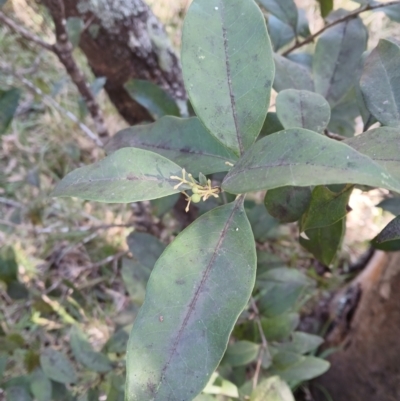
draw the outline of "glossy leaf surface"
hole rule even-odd
[[[236,194],[259,190],[270,189],[287,186],[300,186],[323,185],[351,183],[380,187],[400,192],[400,181],[390,176],[385,168],[379,165],[369,157],[362,154],[345,144],[304,129],[288,129],[268,136],[256,142],[236,164],[225,178],[221,187],[228,192]],[[318,174],[314,173],[318,168]]]
[[[320,95],[304,90],[287,89],[279,93],[276,100],[276,107],[278,117],[285,129],[294,128],[303,128],[320,133],[322,133],[327,128],[330,118],[331,112],[329,103]]]
[[[12,120],[17,109],[20,97],[20,90],[15,88],[6,91],[0,90],[0,135],[4,133],[8,127]]]
[[[210,131],[220,141],[239,155],[254,142],[260,131],[266,117],[274,73],[272,50],[265,23],[264,17],[259,8],[253,0],[194,0],[187,13],[183,29],[182,50],[182,61],[185,86],[196,114]]]
[[[54,191],[52,196],[70,196],[107,203],[127,203],[158,198],[180,192],[181,189],[173,189],[179,181],[171,180],[170,176],[182,176],[182,170],[179,166],[162,156],[146,150],[133,148],[123,148],[100,161],[88,166],[80,168],[71,172],[59,182]]]
[[[351,87],[356,77],[356,73],[362,54],[366,50],[367,40],[367,32],[360,18],[354,18],[342,23],[338,24],[325,31],[319,38],[316,46],[313,64],[313,70],[316,92],[325,97],[332,106],[338,103]]]
[[[381,128],[374,129],[352,138],[345,140],[344,142],[359,152],[369,157],[386,170],[386,173],[391,176],[400,181],[400,129],[398,128],[381,127]]]
[[[394,198],[389,198],[385,199],[378,204],[377,207],[382,208],[382,209],[391,213],[396,216],[400,215],[400,197],[392,197]]]
[[[291,384],[296,385],[302,382],[319,376],[327,371],[330,367],[330,363],[322,359],[310,356],[301,356],[297,354],[286,352],[280,353],[274,357],[274,362],[277,366],[281,365],[281,369],[277,368],[276,371],[282,379]]]
[[[139,125],[125,129],[117,133],[109,142],[106,146],[106,150],[110,153],[122,148],[129,147],[133,147],[148,150],[161,155],[176,163],[197,177],[199,173],[208,174],[226,171],[229,169],[225,162],[235,163],[237,157],[210,134],[196,116],[188,119],[183,119],[172,117],[163,117],[154,123],[143,125]]]
[[[44,373],[41,368],[37,368],[30,376],[30,388],[31,392],[34,396],[36,401],[52,401],[52,384],[48,377]]]
[[[318,0],[318,4],[319,2],[322,17],[325,18],[333,9],[333,0]]]
[[[300,235],[299,241],[302,246],[315,256],[314,257],[328,267],[334,259],[341,244],[345,231],[345,219],[343,219],[330,226],[313,229],[306,231],[307,239]]]
[[[127,237],[127,241],[130,251],[133,255],[135,259],[145,266],[149,267],[151,269],[153,268],[156,262],[164,250],[166,246],[156,237],[147,233],[137,232],[135,231]]]
[[[398,216],[390,222],[373,240],[372,242],[375,248],[390,251],[395,251],[400,250],[400,216]]]
[[[259,298],[259,309],[262,314],[268,317],[277,317],[293,309],[303,293],[308,289],[312,287],[312,281],[302,273],[296,269],[283,267],[271,268],[264,273],[257,277],[257,281],[256,286],[260,293]]]
[[[255,245],[250,226],[240,200],[236,202],[217,208],[203,215],[182,232],[164,252],[156,264],[147,286],[146,299],[135,321],[128,345],[126,397],[127,401],[158,401],[170,399],[191,400],[204,388],[223,355],[231,332],[237,318],[246,305],[254,285],[256,264]]]
[[[73,327],[71,331],[70,338],[70,345],[74,356],[77,361],[92,371],[104,373],[110,371],[112,367],[111,363],[107,357],[107,356],[99,352],[94,351],[92,347],[85,336],[77,327]]]
[[[291,26],[293,30],[297,30],[298,16],[298,10],[294,1],[292,0],[258,0],[261,5],[269,12],[278,18],[283,22]]]
[[[260,137],[262,137],[273,134],[273,133],[278,132],[284,129],[275,112],[268,112],[267,116],[262,129],[260,133]]]
[[[292,89],[314,91],[314,84],[311,75],[309,71],[306,67],[275,53],[274,56],[275,67],[276,71],[274,80],[273,87],[275,91],[279,92],[286,89]]]
[[[71,363],[64,354],[55,350],[48,348],[43,351],[40,356],[40,363],[43,370],[47,377],[56,382],[61,383],[68,384],[75,383],[77,379],[76,371]]]
[[[235,343],[230,345],[229,345],[226,352],[224,356],[224,362],[234,367],[244,366],[254,361],[259,353],[260,345],[256,344],[249,341],[239,341]]]
[[[288,186],[286,187],[276,188],[267,191],[264,201],[265,206],[270,214],[282,223],[294,222],[300,219],[304,212],[306,211],[311,199],[311,187],[300,187]]]
[[[307,210],[303,216],[301,223],[301,227],[302,231],[329,226],[344,218],[347,213],[347,206],[354,187],[351,185],[347,185],[342,191],[335,192],[324,186],[316,186],[312,192],[311,201]]]
[[[293,28],[283,22],[277,18],[273,15],[269,15],[268,20],[268,31],[270,36],[274,51],[277,51],[287,44],[294,40],[295,36]]]
[[[384,125],[393,127],[400,126],[400,43],[389,39],[381,39],[377,47],[371,53],[366,61],[360,83],[361,89],[366,106],[375,118]]]
[[[282,379],[277,376],[274,376],[262,381],[254,390],[251,395],[250,401],[295,401],[292,393],[288,385]]]
[[[146,109],[147,109],[150,115],[155,119],[168,115],[179,116],[180,112],[176,103],[172,97],[160,87],[150,81],[133,79],[128,81],[124,86],[130,97]]]

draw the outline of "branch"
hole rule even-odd
[[[83,123],[71,112],[62,107],[60,104],[51,97],[47,95],[39,88],[34,85],[34,84],[19,73],[6,66],[0,62],[0,70],[10,74],[20,81],[33,92],[41,97],[49,106],[53,107],[59,111],[72,121],[77,124],[82,131],[92,140],[94,141],[97,146],[102,147],[103,145],[102,141],[99,138],[92,130]]]
[[[47,50],[55,53],[61,62],[83,98],[94,122],[96,130],[102,141],[97,138],[96,142],[100,147],[108,140],[109,134],[104,122],[103,115],[95,98],[86,81],[85,77],[75,61],[72,54],[73,47],[68,38],[65,15],[64,5],[62,0],[45,0],[44,2],[48,7],[54,21],[55,26],[56,44],[49,44],[8,18],[5,14],[0,11],[0,20],[14,32],[26,39],[33,42]],[[93,132],[91,131],[74,116],[68,115],[69,118],[78,123],[83,130],[93,139]],[[30,81],[24,83],[31,87]],[[64,114],[68,114],[67,110],[63,110]],[[58,110],[62,106],[57,105]],[[55,102],[51,99],[53,106]],[[21,80],[26,78],[18,77]]]
[[[12,31],[18,34],[29,41],[33,42],[46,49],[53,52],[52,45],[44,41],[40,38],[27,30],[9,18],[2,12],[0,10],[0,22],[4,23],[4,25],[8,26]]]
[[[107,129],[105,126],[103,116],[98,104],[82,72],[76,63],[72,55],[73,46],[69,40],[66,25],[65,10],[63,0],[44,0],[44,3],[48,8],[52,16],[55,26],[56,42],[52,47],[54,52],[58,57],[66,69],[71,78],[77,87],[84,100],[93,119],[99,136],[105,141],[110,137]]]
[[[291,47],[283,52],[282,55],[285,56],[297,49],[309,43],[314,41],[314,39],[320,35],[328,29],[336,25],[354,18],[364,12],[369,11],[375,10],[380,8],[387,7],[395,5],[400,5],[400,1],[393,1],[386,3],[382,3],[374,5],[366,5],[361,7],[338,19],[326,25],[321,29],[315,33],[311,35],[301,42],[295,44]]]
[[[338,141],[342,141],[347,139],[349,139],[345,137],[338,134],[332,133],[325,129],[324,132],[325,135],[330,138]]]

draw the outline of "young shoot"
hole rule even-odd
[[[182,168],[182,177],[174,176],[169,177],[180,182],[173,188],[175,189],[179,188],[181,185],[185,184],[191,187],[192,195],[188,195],[185,191],[181,191],[186,197],[188,203],[185,209],[188,213],[191,202],[195,203],[199,203],[201,200],[205,201],[212,196],[213,197],[218,198],[221,191],[220,187],[213,187],[210,179],[207,180],[204,186],[193,178],[192,174],[188,173],[188,181],[186,178],[186,170]]]

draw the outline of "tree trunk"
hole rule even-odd
[[[118,111],[130,125],[152,120],[148,112],[131,98],[123,86],[129,79],[142,79],[151,81],[165,90],[177,101],[186,101],[186,93],[184,88],[179,60],[173,49],[162,25],[154,15],[148,6],[141,0],[64,0],[66,17],[81,17],[85,24],[85,29],[81,36],[80,45],[88,60],[90,66],[96,77],[106,77],[105,89]]]
[[[385,253],[378,251],[372,258],[367,267],[353,283],[340,294],[333,303],[334,307],[334,327],[328,336],[326,348],[340,347],[340,349],[332,354],[329,359],[332,365],[327,373],[315,381],[314,390],[315,401],[326,401],[327,399],[321,392],[321,387],[327,391],[334,401],[400,401],[400,253]]]

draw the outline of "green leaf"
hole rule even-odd
[[[301,223],[301,231],[302,231],[329,226],[344,218],[347,213],[347,206],[354,187],[353,185],[347,185],[340,192],[335,192],[324,186],[318,186],[314,188],[312,192],[311,201],[307,210],[303,216]]]
[[[330,363],[322,359],[311,356],[301,356],[287,352],[283,352],[277,354],[274,358],[274,373],[279,375],[283,380],[294,386],[306,380],[310,380],[323,374],[329,369]]]
[[[268,30],[273,46],[274,51],[277,51],[287,44],[294,40],[295,36],[293,29],[291,27],[272,15],[268,16]]]
[[[28,290],[24,284],[18,281],[13,281],[7,284],[7,293],[9,297],[15,300],[19,300],[28,298],[29,294]]]
[[[292,337],[290,342],[276,345],[276,346],[280,351],[291,352],[299,354],[305,354],[315,350],[324,342],[323,338],[318,336],[303,332],[294,332],[291,337]]]
[[[395,40],[387,39],[381,39],[378,45],[371,53],[366,60],[360,83],[361,89],[366,106],[374,117],[383,125],[395,127],[400,125],[400,46]]]
[[[174,194],[169,196],[157,199],[151,200],[151,204],[153,212],[157,217],[161,217],[172,209],[178,201],[180,196],[180,194]]]
[[[255,140],[263,125],[267,112],[274,73],[272,50],[263,15],[253,0],[194,0],[187,13],[184,24],[182,43],[182,61],[185,86],[196,114],[214,136],[237,154],[243,153]]]
[[[274,217],[282,223],[294,222],[300,219],[304,212],[306,211],[311,200],[311,187],[300,187],[288,186],[279,188],[268,190],[264,199],[264,204],[270,215]]]
[[[262,137],[273,134],[273,133],[278,132],[284,129],[278,118],[276,113],[274,112],[268,112],[267,116],[262,129],[260,133],[260,137]]]
[[[98,389],[92,389],[89,389],[87,393],[79,397],[77,401],[98,401],[100,396],[99,391]]]
[[[169,399],[192,399],[207,383],[212,373],[217,366],[226,348],[229,337],[237,318],[246,305],[254,285],[256,264],[255,246],[250,227],[243,208],[241,198],[234,203],[219,207],[203,215],[182,232],[166,249],[156,264],[149,281],[145,301],[135,321],[128,345],[126,397],[128,401],[159,401]]]
[[[262,381],[253,391],[250,398],[250,401],[295,401],[292,393],[288,385],[282,379],[277,376],[274,376]]]
[[[145,233],[134,231],[127,237],[127,241],[130,251],[139,262],[145,266],[151,269],[153,268],[156,262],[163,252],[166,247],[159,239],[152,235]]]
[[[8,359],[6,355],[0,355],[0,382],[2,381],[3,375],[5,371],[7,364]]]
[[[286,24],[292,27],[293,30],[297,30],[298,18],[298,11],[296,5],[293,0],[257,0],[268,12],[272,14]]]
[[[46,376],[52,380],[56,382],[67,384],[75,383],[77,380],[77,376],[74,367],[64,354],[55,350],[48,348],[43,351],[40,356],[40,360],[41,366]]]
[[[312,253],[314,257],[327,266],[331,264],[335,257],[339,248],[340,248],[346,227],[345,223],[345,219],[343,219],[330,226],[313,229],[305,232],[307,239],[302,236],[299,239],[301,245],[311,253]]]
[[[306,38],[311,35],[311,33],[309,27],[309,23],[307,18],[307,14],[305,9],[299,8],[298,11],[298,21],[296,30],[298,35],[303,37]]]
[[[259,352],[260,346],[256,344],[249,341],[237,341],[236,343],[229,345],[224,356],[223,362],[228,364],[233,367],[244,366],[252,362],[256,359]]]
[[[29,393],[26,388],[14,386],[12,387],[7,388],[6,393],[6,401],[32,401],[32,399]]]
[[[400,5],[398,4],[396,5],[394,5],[386,7],[379,9],[379,11],[383,11],[387,16],[387,17],[396,22],[400,23]]]
[[[294,128],[303,128],[320,133],[324,132],[328,125],[330,118],[331,111],[329,103],[320,95],[304,90],[287,89],[279,93],[276,100],[276,107],[278,117],[285,129]]]
[[[70,345],[74,356],[77,361],[89,369],[95,372],[105,373],[112,369],[112,365],[107,356],[99,352],[95,352],[84,334],[75,326],[71,329],[70,338]]]
[[[355,133],[355,120],[360,114],[360,110],[355,90],[350,90],[342,100],[331,109],[331,118],[328,127],[328,131],[347,137],[353,137]]]
[[[36,401],[52,401],[52,386],[51,382],[48,378],[44,373],[42,369],[38,368],[31,374],[31,379],[30,388],[33,395]]]
[[[121,273],[124,284],[131,297],[131,299],[135,302],[142,304],[144,300],[146,289],[147,282],[150,276],[152,268],[146,266],[135,260],[124,258],[122,262],[122,266]]]
[[[276,69],[275,77],[273,85],[274,90],[278,92],[287,89],[294,89],[303,90],[314,91],[314,84],[310,72],[306,67],[284,57],[274,53],[275,71]]]
[[[400,216],[398,216],[392,220],[372,241],[373,246],[378,249],[386,250],[391,251],[395,251],[400,250]]]
[[[225,162],[235,163],[237,158],[233,153],[226,148],[208,132],[202,123],[195,117],[186,119],[182,119],[174,117],[163,117],[154,123],[143,125],[138,125],[118,132],[109,142],[106,146],[106,150],[110,153],[122,148],[129,147],[139,148],[151,151],[159,154],[171,160],[191,173],[196,177],[201,173],[206,174],[228,171],[229,168]]]
[[[256,205],[250,209],[246,208],[247,216],[251,225],[253,233],[255,239],[260,242],[264,242],[271,238],[275,238],[277,233],[277,229],[279,225],[278,221],[270,215],[269,215],[265,209],[262,205]]]
[[[394,198],[389,198],[385,199],[379,203],[376,207],[382,208],[382,209],[391,213],[396,216],[400,215],[400,198],[398,197],[392,197]]]
[[[259,308],[261,313],[268,317],[278,317],[294,309],[297,303],[301,297],[308,289],[312,288],[312,282],[302,273],[296,269],[283,267],[284,268],[273,268],[269,270],[257,277],[256,287],[259,291]]]
[[[332,106],[336,104],[342,99],[354,82],[357,74],[357,69],[363,52],[365,51],[367,43],[367,32],[360,18],[357,17],[336,25],[328,29],[320,36],[316,46],[313,62],[313,72],[316,92],[325,97]]]
[[[266,338],[269,341],[285,341],[299,324],[299,315],[295,313],[286,313],[281,315],[272,317],[262,317],[261,320],[262,327]]]
[[[18,281],[18,265],[16,259],[15,253],[13,247],[5,246],[0,249],[0,280],[8,284],[14,281]]]
[[[168,115],[179,116],[180,114],[179,108],[174,100],[170,95],[157,85],[150,81],[134,79],[130,79],[124,86],[130,97],[146,109],[147,109],[150,115],[155,119]]]
[[[77,17],[69,17],[66,22],[66,26],[68,37],[69,40],[74,48],[78,47],[80,40],[84,27],[84,22],[81,18]]]
[[[123,328],[117,331],[112,335],[104,346],[104,347],[103,351],[107,353],[125,353],[129,335],[126,330]]]
[[[400,182],[400,130],[397,128],[381,127],[366,132],[353,138],[351,138],[346,140],[343,142],[350,146],[360,153],[370,157],[373,161],[381,166],[386,172],[386,173]]]
[[[4,91],[0,89],[0,136],[5,133],[13,118],[18,106],[21,93],[19,89],[14,88]]]
[[[327,17],[329,13],[333,10],[334,2],[333,0],[317,0],[320,6],[321,14],[321,15],[323,18]]]
[[[76,401],[76,399],[68,390],[65,385],[65,384],[54,381],[52,383],[53,391],[53,395],[54,401]]]
[[[222,187],[225,191],[236,194],[260,190],[265,190],[287,186],[301,186],[343,184],[348,183],[380,187],[400,192],[400,182],[389,175],[385,169],[370,158],[358,152],[347,145],[307,130],[301,129],[289,129],[268,136],[256,142],[236,164],[227,175],[222,183]],[[314,173],[318,169],[318,174]]]
[[[88,200],[110,203],[126,203],[154,199],[180,192],[185,186],[178,189],[173,189],[177,182],[169,177],[174,176],[181,176],[182,172],[179,166],[162,156],[146,150],[133,148],[125,148],[117,151],[104,159],[89,166],[80,168],[71,172],[58,183],[52,195],[58,197],[70,196]]]

